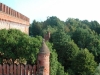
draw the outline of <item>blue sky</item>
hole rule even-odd
[[[82,20],[86,19],[90,21],[93,20],[95,20],[99,22],[100,24],[100,0],[0,0],[0,2],[1,2],[12,8],[21,13],[25,15],[30,18],[30,22],[32,22],[34,19],[38,21],[42,21],[46,20],[48,16],[56,16],[62,20],[64,21],[68,18],[80,18],[78,19]]]

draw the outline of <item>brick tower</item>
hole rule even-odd
[[[48,30],[47,32],[44,36],[45,41],[49,41],[50,37],[50,32]]]
[[[50,52],[46,44],[45,45],[45,41],[43,39],[42,46],[39,53],[38,52],[37,65],[37,69],[38,75],[49,75],[49,62]]]
[[[29,18],[20,13],[9,7],[1,3],[0,4],[0,29],[18,29],[27,34],[29,33]]]

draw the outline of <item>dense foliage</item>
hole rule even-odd
[[[45,43],[47,44],[49,48],[51,53],[50,60],[50,75],[95,75],[99,75],[99,70],[100,64],[98,67],[98,65],[100,62],[100,25],[97,21],[93,21],[89,22],[88,20],[81,20],[72,18],[68,18],[65,22],[60,20],[60,19],[55,16],[51,16],[53,17],[49,17],[43,22],[39,22],[35,20],[30,24],[29,31],[29,36],[15,29],[5,30],[6,29],[0,30],[0,58],[0,63],[2,63],[2,60],[5,59],[10,59],[10,58],[14,60],[18,59],[22,60],[23,59],[28,62],[26,63],[33,64],[34,64],[36,60],[37,54],[41,45],[41,42],[44,35],[45,34],[49,31],[51,34],[50,40],[47,42]]]
[[[4,30],[0,30],[0,52],[4,54],[3,56],[2,54],[2,58],[0,58],[1,61],[0,62],[2,62],[2,59],[8,59],[6,60],[10,59],[14,60],[13,61],[17,59],[23,58],[27,61],[29,61],[27,62],[32,64],[36,62],[35,61],[37,56],[37,54],[41,45],[41,40],[39,38],[41,37],[34,38],[36,37],[31,38],[31,37],[25,34],[18,30],[9,29],[11,30],[2,29]]]
[[[100,75],[100,64],[99,62],[99,67],[98,65],[95,71],[95,74],[93,75]]]
[[[72,18],[68,18],[65,22],[60,20],[60,19],[55,16],[51,16],[53,17],[49,17],[43,22],[39,22],[34,20],[32,24],[30,26],[30,36],[35,36],[39,35],[42,36],[47,32],[49,31],[51,33],[51,37],[49,41],[49,42],[53,44],[52,47],[54,50],[55,48],[55,53],[57,53],[58,57],[57,56],[58,60],[57,60],[63,67],[64,65],[64,72],[68,73],[70,75],[93,75],[96,67],[100,62],[100,25],[97,21],[93,21],[89,22],[88,20],[81,20]],[[36,33],[34,31],[35,29],[38,33]],[[56,65],[55,66],[56,68]]]

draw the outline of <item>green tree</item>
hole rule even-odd
[[[65,23],[55,16],[51,16],[53,17],[48,17],[46,21],[44,21],[45,26],[46,25],[50,25],[51,27],[58,26],[66,24]]]
[[[41,40],[37,38],[34,38],[33,36],[33,38],[25,34],[20,31],[15,29],[9,29],[11,30],[2,29],[4,30],[0,30],[0,52],[5,54],[2,56],[1,61],[1,63],[3,59],[11,59],[9,58],[13,59],[13,61],[16,59],[24,58],[27,62],[31,64],[35,63],[35,62],[37,55],[38,52],[41,45]],[[39,38],[41,38],[40,36]]]
[[[41,23],[34,20],[32,24],[31,24],[29,29],[30,31],[29,32],[30,34],[28,35],[33,36],[41,35],[42,26]]]
[[[67,72],[67,70],[70,66],[74,56],[76,55],[79,50],[79,49],[76,44],[72,41],[71,40],[70,36],[66,34],[63,30],[59,30],[57,31],[53,34],[52,35],[51,40],[54,45],[53,47],[56,49],[58,55],[58,59],[61,64],[64,65],[64,70],[66,70]]]
[[[2,63],[2,60],[5,59],[13,59],[13,61],[17,59],[19,59],[21,62],[26,61],[27,61],[28,64],[34,64],[36,63],[37,53],[38,53],[41,46],[42,39],[43,38],[39,36],[33,37],[31,37],[25,34],[20,31],[15,29],[9,29],[11,30],[2,29],[4,30],[0,30],[0,55],[1,57],[2,53],[4,53],[2,57],[1,59],[0,57],[0,63]],[[52,47],[52,44],[48,42],[47,43],[47,44],[51,52],[50,61],[50,74],[53,75],[68,75],[66,74],[68,73],[64,72],[64,68],[58,61],[57,55],[58,56],[56,52]]]
[[[99,25],[100,24],[96,21],[91,21],[90,24],[91,22],[90,27],[92,30],[96,30],[96,29]]]
[[[93,33],[88,30],[89,29],[78,28],[78,30],[77,28],[73,34],[72,33],[72,38],[75,42],[80,48],[86,48],[87,44],[88,44],[89,38],[91,35],[89,35]]]
[[[58,62],[58,56],[56,52],[57,51],[53,49],[53,44],[52,44],[48,42],[47,43],[47,44],[51,53],[50,54],[50,75],[68,75],[67,72],[64,71],[64,67]]]
[[[98,35],[93,31],[88,29],[79,28],[77,29],[76,30],[72,35],[72,38],[79,47],[80,48],[86,48],[91,52],[92,52],[95,57],[95,59],[99,64],[100,60],[100,50],[99,52],[100,48],[100,40]]]
[[[94,72],[97,65],[95,61],[94,62],[94,57],[92,53],[91,53],[86,49],[83,50],[83,48],[77,55],[74,59],[72,63],[72,69],[75,75],[94,75]]]
[[[68,42],[66,42],[66,44],[61,47],[62,49],[59,53],[59,61],[63,64],[66,71],[71,67],[71,63],[73,62],[75,56],[76,56],[79,51],[79,49],[77,45],[72,41]]]
[[[100,75],[100,63],[99,66],[98,65],[95,71],[95,74],[93,75]]]

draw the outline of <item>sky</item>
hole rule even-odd
[[[65,21],[69,18],[77,18],[81,20],[86,20],[91,21],[95,20],[99,22],[100,24],[100,0],[0,0],[1,3],[5,4],[10,7],[26,16],[30,18],[30,23],[34,20],[38,21],[42,21],[46,20],[49,15],[49,17],[52,16],[56,16],[61,20]]]

